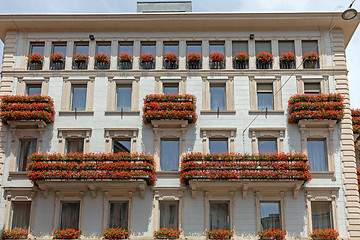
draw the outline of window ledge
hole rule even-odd
[[[21,171],[17,172],[9,172],[8,181],[10,181],[14,179],[17,179],[25,180],[29,179],[27,177],[27,173],[29,172],[25,171]]]
[[[265,111],[264,109],[264,111],[258,110],[249,110],[249,114],[267,114],[265,113],[270,114],[284,114],[284,110],[269,110]]]
[[[235,114],[236,112],[236,110],[218,110],[220,111],[214,110],[201,110],[200,113],[203,114],[218,114],[216,113],[225,114]]]
[[[140,114],[140,111],[138,110],[128,110],[124,111],[114,110],[107,110],[106,109],[105,114],[117,115],[126,114]]]
[[[180,171],[156,171],[156,176],[163,177],[176,177],[180,178]]]
[[[75,111],[61,110],[63,111],[59,111],[59,115],[75,115]],[[76,114],[79,115],[93,115],[94,113],[94,111],[76,111]]]
[[[311,173],[314,179],[315,178],[331,178],[332,181],[336,181],[336,179],[335,172],[333,171],[311,171]]]

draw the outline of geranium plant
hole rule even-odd
[[[209,239],[230,239],[234,234],[235,233],[229,230],[221,229],[214,229],[212,230],[207,232],[206,235]]]
[[[280,57],[280,61],[291,62],[295,61],[296,60],[296,56],[295,53],[291,52],[287,52],[289,53],[282,53]]]
[[[338,239],[339,234],[336,230],[328,228],[324,230],[322,229],[313,230],[310,234],[309,236],[314,240],[320,239],[323,240],[334,240]]]
[[[80,238],[82,231],[80,230],[69,228],[68,229],[64,229],[54,230],[52,235],[53,237],[53,239],[76,239]]]
[[[143,53],[144,54],[140,54],[139,57],[140,61],[145,62],[151,62],[155,61],[155,56],[153,54]]]
[[[115,240],[116,239],[127,239],[129,237],[130,233],[127,229],[117,228],[110,228],[108,229],[103,231],[102,234],[105,239]]]
[[[355,134],[359,134],[360,132],[360,109],[351,109],[352,120],[353,126],[353,133]]]
[[[272,63],[273,61],[273,55],[271,53],[265,52],[259,52],[261,53],[257,54],[256,59],[259,61],[261,61],[265,63]]]
[[[27,56],[29,62],[32,63],[40,63],[44,60],[44,56],[39,53],[34,53]]]
[[[360,192],[360,168],[357,168],[357,173],[358,187],[358,188]]]
[[[94,55],[94,57],[95,61],[100,62],[109,62],[110,60],[109,55],[105,53],[98,53]]]
[[[165,61],[171,63],[176,63],[178,60],[178,55],[176,53],[170,52],[172,53],[167,53],[162,55]]]
[[[61,53],[54,53],[50,55],[50,59],[52,62],[56,62],[63,61],[65,58],[63,54]]]
[[[248,61],[249,59],[249,54],[244,52],[242,53],[236,53],[233,57],[233,61],[242,62]]]
[[[77,61],[87,61],[89,60],[89,56],[85,54],[84,54],[76,53],[78,54],[74,54],[72,57],[72,60]]]
[[[197,53],[191,52],[193,53],[188,53],[186,56],[188,64],[189,63],[200,63],[200,62],[202,58],[202,57],[201,53]]]
[[[209,57],[212,60],[210,61],[217,62],[223,62],[225,59],[225,55],[222,53],[218,52],[214,52],[212,53],[211,53]]]
[[[125,52],[123,53],[119,53],[118,58],[120,63],[121,62],[130,62],[134,59],[133,58],[132,54]]]
[[[259,232],[258,235],[260,239],[268,239],[281,240],[285,239],[286,233],[283,231],[282,230],[273,228],[274,229],[266,229],[262,231]]]
[[[24,229],[20,228],[15,228],[13,229],[7,229],[3,231],[1,236],[3,240],[4,239],[24,239],[28,238],[28,231]]]
[[[157,239],[179,239],[181,232],[180,230],[175,230],[171,228],[160,228],[159,230],[155,231],[154,232],[153,237]]]
[[[317,52],[308,52],[310,53],[305,53],[302,55],[302,59],[305,61],[318,61],[320,56],[319,55]]]

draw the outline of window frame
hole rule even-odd
[[[327,144],[328,146],[327,141],[327,139],[325,138],[306,138],[307,147],[306,145],[307,151],[307,156],[308,154],[308,142],[314,141],[323,142],[324,148],[324,154],[325,160],[324,158],[325,164],[325,166],[327,170],[321,171],[311,171],[314,172],[327,172],[329,171],[328,167],[329,167],[328,153]],[[310,161],[309,159],[309,163],[311,164]]]
[[[225,85],[225,110],[220,110],[219,113],[235,113],[234,104],[234,77],[222,76],[208,76],[207,79],[203,78],[202,85],[202,97],[203,95],[202,108],[201,113],[216,113],[219,111],[215,110],[211,110],[211,105],[210,86],[214,84],[217,85]]]
[[[35,152],[33,153],[37,153],[38,148],[37,143],[38,145],[38,140],[35,138],[20,138],[19,141],[19,146],[17,156],[16,166],[17,168],[17,172],[26,172],[28,171],[19,170],[20,165],[22,162],[22,168],[24,168],[24,166],[23,166],[25,158],[23,159],[21,159],[23,147],[22,146],[22,142],[35,142],[36,144],[35,148]],[[25,162],[28,164],[28,161]],[[26,157],[27,159],[27,156]]]
[[[277,151],[280,152],[284,152],[284,139],[286,128],[273,128],[269,127],[271,128],[249,128],[249,132],[251,137],[252,147],[252,153],[255,154],[259,153],[258,144],[258,139],[265,138],[276,138],[277,140]]]
[[[130,152],[136,152],[137,150],[137,144],[138,128],[106,128],[104,129],[105,135],[105,153],[112,153],[113,151],[113,139],[130,139],[131,143],[131,148]]]
[[[81,202],[77,200],[73,200],[75,201],[60,201],[60,207],[59,222],[58,228],[61,229],[65,229],[61,227],[62,223],[62,216],[63,204],[66,203],[78,203],[79,205],[79,212],[78,227],[77,229],[80,229],[80,214]]]
[[[155,93],[158,94],[163,94],[163,91],[164,85],[169,84],[178,85],[179,93],[180,94],[186,94],[186,77],[176,76],[162,76],[158,77],[155,77]]]
[[[41,85],[41,95],[48,95],[49,85],[49,77],[24,77],[22,78],[18,78],[18,82],[16,92],[16,94],[21,95],[27,96],[28,85]]]
[[[177,207],[177,227],[172,229],[179,229],[179,224],[180,226],[179,219],[180,219],[179,215],[180,215],[179,211],[180,209],[179,204],[179,200],[160,200],[158,204],[159,204],[159,227],[162,228],[168,228],[164,226],[161,226],[161,216],[162,218],[161,204],[170,204],[175,203]]]
[[[180,139],[178,138],[168,138],[164,137],[166,138],[160,138],[160,171],[163,172],[178,172],[180,171],[181,159],[180,161],[181,156],[180,151]],[[162,145],[163,141],[169,141],[176,142],[174,141],[178,142],[178,153],[179,151],[178,160],[178,170],[163,170],[161,169],[162,163],[161,165],[162,161]]]
[[[83,229],[83,222],[84,206],[84,202],[85,192],[76,190],[77,191],[72,191],[66,192],[68,191],[59,192],[55,192],[55,204],[54,213],[53,226],[53,230],[59,229],[60,228],[61,220],[61,212],[62,202],[78,202],[80,203],[79,216],[79,229]]]
[[[90,138],[92,130],[91,128],[58,128],[58,142],[59,140],[58,149],[59,153],[67,154],[66,153],[66,145],[67,139],[72,138],[77,138],[75,139],[83,138],[84,140],[84,146],[83,153],[87,153],[90,152]]]
[[[77,88],[85,88],[86,90],[86,95],[87,93],[87,85],[85,84],[72,84],[71,86],[71,90],[70,107],[70,111],[86,111],[87,100],[87,96],[85,97],[84,110],[73,110],[74,108],[74,89]]]
[[[236,131],[236,128],[200,128],[201,138],[202,136],[203,148],[203,153],[210,153],[210,139],[227,139],[228,141],[228,152],[234,152],[234,143]]]
[[[329,84],[329,76],[317,75],[303,75],[301,76],[297,76],[297,90],[298,94],[305,94],[305,86],[304,88],[305,83],[320,83],[320,93],[326,94],[330,93]]]
[[[214,203],[214,204],[219,203],[227,203],[228,205],[228,212],[229,224],[228,222],[229,226],[229,229],[226,230],[230,230],[231,228],[230,209],[231,208],[230,205],[230,200],[209,200],[209,230],[214,230],[211,227],[211,204]],[[220,229],[218,228],[213,228],[216,229]]]
[[[211,142],[214,141],[214,142],[219,141],[226,141],[227,147],[227,151],[226,151],[223,153],[229,152],[229,143],[228,138],[216,138],[212,137],[210,138],[209,139],[209,151],[211,154]]]
[[[77,152],[79,153],[84,153],[84,151],[85,143],[84,145],[85,139],[83,138],[69,137],[65,139],[65,154],[67,154],[71,153],[72,151],[69,152],[69,142],[82,142],[83,146],[82,145],[83,151],[81,152]],[[75,152],[73,152],[73,153],[77,153]]]
[[[10,223],[9,225],[10,229],[14,229],[13,228],[12,224],[13,226],[14,216],[14,204],[17,203],[30,203],[30,210],[29,208],[30,213],[28,217],[29,217],[28,229],[24,228],[27,230],[30,230],[30,222],[32,209],[32,205],[33,205],[32,201],[11,201],[11,207],[10,220],[9,218]],[[19,227],[14,227],[17,228]]]
[[[126,229],[129,229],[130,223],[130,221],[129,223],[131,213],[130,212],[130,200],[108,200],[107,203],[109,204],[107,204],[108,209],[107,209],[108,211],[107,218],[106,222],[107,220],[107,227],[110,228],[110,215],[111,217],[110,209],[111,203],[127,203],[127,225]]]
[[[271,106],[266,105],[265,109],[266,111],[270,111],[274,110],[274,87],[272,83],[258,83],[256,84],[257,92],[256,91],[257,98],[256,96],[257,104],[257,109],[260,110],[263,110],[264,107],[263,107],[260,109],[259,104],[259,96],[263,93],[267,94],[271,93]],[[267,85],[271,87],[271,91],[267,89],[261,89],[260,91],[260,86],[258,85]],[[272,108],[267,110],[266,110],[267,108]]]

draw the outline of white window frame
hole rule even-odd
[[[277,141],[277,152],[284,152],[284,137],[286,128],[280,128],[250,128],[249,131],[251,135],[252,149],[252,153],[255,154],[259,153],[258,144],[258,140],[264,138],[275,138]]]
[[[109,153],[113,152],[113,139],[130,139],[131,143],[131,147],[130,152],[137,152],[137,144],[138,128],[123,128],[125,129],[117,128],[106,128],[104,129],[105,133],[105,153]]]
[[[91,128],[78,128],[74,129],[68,128],[58,128],[58,138],[59,142],[58,149],[59,153],[67,154],[66,153],[66,140],[70,138],[75,138],[79,139],[80,138],[84,139],[84,149],[83,153],[87,153],[90,152],[90,138],[92,130]]]
[[[164,83],[165,84],[169,84],[178,85],[179,93],[180,94],[186,94],[186,77],[176,76],[162,76],[158,77],[155,77],[155,93],[158,94],[163,94]]]
[[[21,95],[27,95],[27,90],[29,85],[41,85],[41,95],[48,95],[49,85],[49,77],[25,77],[21,78],[18,78],[18,82],[16,92],[16,94]]]
[[[326,94],[330,93],[329,86],[329,76],[317,75],[304,75],[300,76],[297,76],[297,88],[298,94],[304,94],[304,84],[307,83],[319,83],[320,85],[320,89],[321,93]]]
[[[210,153],[210,139],[227,139],[228,141],[228,152],[234,152],[234,143],[236,131],[236,128],[200,128],[200,131],[202,136],[203,148],[203,152],[206,153]]]

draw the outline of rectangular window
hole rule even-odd
[[[20,144],[18,162],[18,171],[26,171],[26,166],[27,168],[28,161],[27,157],[32,154],[36,152],[37,145],[37,141],[36,139],[32,139],[30,140],[20,140]]]
[[[127,53],[133,55],[133,42],[119,42],[119,53]]]
[[[312,223],[312,228],[313,230],[320,229],[333,228],[332,224],[331,207],[331,202],[311,202]]]
[[[179,140],[173,140],[169,139],[171,140],[161,140],[161,157],[160,162],[161,162],[160,166],[162,171],[178,171],[179,169]]]
[[[26,93],[28,96],[37,95],[41,95],[41,88],[42,88],[41,84],[27,84],[26,86],[27,90],[26,88]]]
[[[179,43],[177,42],[164,42],[164,52],[163,52],[164,54],[169,53],[174,53],[178,55],[179,55]]]
[[[110,202],[109,205],[109,228],[119,228],[128,229],[128,215],[129,209],[128,211],[129,206],[128,202],[127,202],[121,201],[123,202]]]
[[[74,111],[85,111],[86,109],[87,88],[87,85],[72,85],[71,102],[71,110]]]
[[[210,105],[210,109],[213,110],[226,110],[226,89],[225,85],[210,85],[210,101],[211,99]]]
[[[311,171],[327,171],[327,159],[326,140],[324,139],[308,139],[307,142],[307,150],[309,161],[311,165]]]
[[[210,42],[209,48],[209,52],[210,54],[216,52],[222,53],[225,54],[225,46],[224,42]]]
[[[61,205],[61,214],[60,225],[60,229],[65,229],[70,228],[79,229],[79,224],[80,206],[80,202],[62,202]]]
[[[160,201],[160,228],[173,228],[171,229],[177,230],[179,227],[178,221],[179,217],[179,206],[178,201]]]
[[[82,138],[68,138],[70,139],[66,139],[66,153],[83,153],[84,149],[84,139]]]
[[[304,83],[304,94],[311,94],[316,95],[320,93],[321,93],[321,88],[320,83]]]
[[[280,41],[278,42],[279,46],[279,56],[281,56],[281,54],[291,52],[295,53],[295,48],[294,41]]]
[[[302,54],[311,52],[315,52],[318,53],[318,44],[317,40],[307,40],[305,41],[306,40],[302,41]]]
[[[42,55],[44,55],[44,50],[45,44],[43,43],[31,43],[30,46],[30,54],[39,53]]]
[[[89,55],[89,43],[87,42],[76,42],[74,46],[74,54],[84,54]]]
[[[201,42],[187,42],[187,54],[192,53],[198,53],[202,54],[202,46]]]
[[[110,57],[111,55],[111,42],[98,42],[97,45],[96,49],[96,53],[104,53],[109,55]]]
[[[66,53],[67,47],[66,42],[62,43],[53,43],[52,53],[59,53],[63,54],[64,57],[66,57]]]
[[[179,92],[179,84],[172,84],[164,83],[163,86],[163,93],[166,94],[178,94]]]
[[[258,83],[257,86],[257,96],[258,110],[266,109],[267,107],[267,110],[273,110],[273,83],[267,84]]]
[[[277,152],[277,139],[273,138],[275,139],[270,138],[268,139],[260,139],[262,138],[258,139],[258,152],[261,153],[272,153]]]
[[[12,202],[12,210],[11,223],[11,227],[12,229],[16,228],[29,229],[30,219],[31,206],[31,202],[29,201],[26,201],[22,202]]]
[[[230,230],[230,223],[229,206],[229,202],[214,202],[210,201],[210,230],[217,229],[223,229]]]
[[[232,53],[233,57],[236,53],[244,53],[242,52],[248,53],[248,42],[246,41],[233,41],[232,44]]]
[[[156,43],[154,42],[142,42],[141,45],[141,53],[143,53],[152,54],[156,56]]]
[[[132,86],[130,85],[119,85],[121,84],[117,85],[116,95],[117,103],[117,110],[122,111],[120,110],[127,111],[131,110],[132,92]]]
[[[114,153],[123,152],[130,152],[131,150],[131,140],[129,139],[113,139],[113,151]]]
[[[261,52],[265,52],[272,53],[271,46],[271,41],[256,41],[255,43],[256,55],[260,53]]]
[[[221,153],[219,154],[228,152],[228,140],[226,139],[211,139],[210,138],[209,143],[210,154]]]
[[[278,202],[260,202],[260,214],[261,230],[272,228],[281,229],[281,225],[280,208],[280,203]]]

